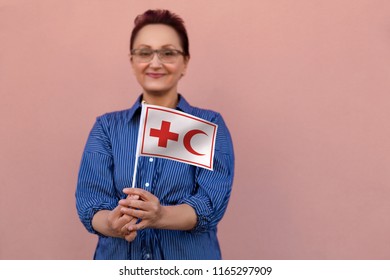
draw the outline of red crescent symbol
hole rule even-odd
[[[197,129],[193,130],[191,130],[185,134],[183,141],[185,148],[191,153],[195,155],[201,156],[206,154],[202,154],[195,151],[192,147],[190,142],[191,142],[192,137],[196,135],[197,134],[203,134],[207,135],[205,132]]]

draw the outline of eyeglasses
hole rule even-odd
[[[131,54],[134,58],[134,61],[140,63],[146,63],[151,61],[156,53],[161,63],[175,63],[180,55],[181,55],[185,56],[183,52],[175,49],[159,49],[155,50],[147,48],[144,48],[140,49],[135,49],[131,50]]]

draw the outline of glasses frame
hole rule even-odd
[[[152,61],[156,54],[158,58],[161,63],[175,63],[175,61],[171,62],[167,62],[162,59],[161,56],[160,56],[163,51],[172,51],[177,54],[182,55],[183,57],[185,56],[184,52],[176,49],[167,48],[165,49],[156,49],[156,50],[145,48],[142,48],[138,49],[132,49],[130,52],[130,53],[133,58],[133,55],[136,59],[137,61],[137,56],[139,60],[139,58],[135,52],[139,51],[140,50],[146,50],[151,51],[153,55],[151,56],[150,60],[140,61],[137,62],[144,63],[148,63],[151,61]],[[175,56],[175,60],[177,57],[179,56]]]

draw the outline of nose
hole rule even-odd
[[[158,67],[157,68],[162,66],[162,64],[157,54],[158,53],[154,53],[153,57],[149,64],[151,68],[152,67],[154,68]]]

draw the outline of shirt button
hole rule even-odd
[[[149,187],[151,185],[148,183],[149,182],[145,183],[145,187]]]
[[[149,158],[149,162],[153,162],[155,160],[153,158]]]
[[[145,254],[145,259],[148,260],[150,259],[150,254]]]

